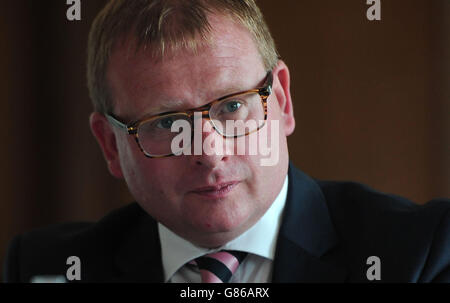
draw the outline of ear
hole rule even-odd
[[[90,115],[90,127],[93,134],[99,144],[101,148],[109,170],[112,175],[117,178],[123,178],[122,170],[120,164],[120,160],[117,147],[115,134],[112,129],[112,127],[109,123],[105,116],[97,112],[95,112]]]
[[[290,77],[289,70],[286,64],[281,60],[279,60],[277,66],[273,70],[273,90],[278,101],[281,112],[282,119],[282,123],[284,124],[285,135],[288,136],[292,134],[295,128],[295,121],[292,102],[290,90]]]

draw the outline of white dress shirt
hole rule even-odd
[[[232,277],[230,282],[235,283],[249,282],[258,283],[263,283],[271,281],[273,263],[277,239],[287,195],[288,181],[287,175],[284,184],[280,192],[275,200],[266,212],[257,223],[241,235],[223,246],[215,249],[208,249],[199,247],[180,237],[160,223],[158,224],[158,228],[161,244],[162,259],[165,282],[181,283],[179,282],[201,283],[201,277],[197,267],[185,266],[186,263],[198,257],[221,250],[235,250],[244,251],[249,253]]]

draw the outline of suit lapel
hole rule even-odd
[[[290,164],[289,171],[289,181],[288,194],[277,244],[273,274],[273,282],[343,282],[347,272],[340,266],[340,258],[338,248],[338,239],[329,214],[325,199],[320,188],[317,183]]]
[[[123,240],[117,251],[115,258],[115,264],[117,271],[117,276],[113,279],[118,282],[163,282],[163,273],[161,257],[161,251],[158,231],[156,222],[146,213],[141,208],[142,214],[132,230],[127,233],[127,238]]]

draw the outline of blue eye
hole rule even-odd
[[[242,104],[236,101],[232,101],[228,102],[225,106],[226,111],[230,112],[234,112],[238,110],[241,106]]]
[[[157,121],[156,125],[158,128],[167,129],[171,129],[172,125],[174,122],[174,121],[173,117],[166,117]]]

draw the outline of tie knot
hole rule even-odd
[[[200,271],[203,283],[227,283],[235,272],[244,259],[247,255],[246,252],[227,250],[223,250],[221,251],[205,255],[194,260],[194,262],[198,267]]]

